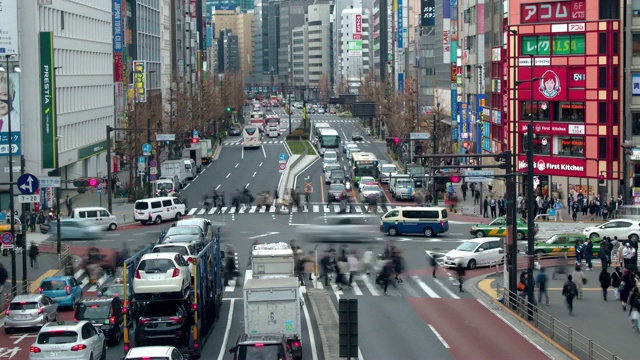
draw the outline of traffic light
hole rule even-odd
[[[450,178],[451,181],[449,182],[455,183],[459,183],[461,181],[461,177],[456,175],[452,176]]]
[[[600,185],[604,185],[605,183],[605,177],[602,173],[601,176],[600,174],[598,178],[599,184]]]
[[[191,138],[191,143],[195,144],[198,143],[199,143],[199,138],[195,137]]]
[[[73,181],[73,185],[76,187],[96,187],[100,184],[101,180],[98,178],[78,178]]]
[[[399,137],[395,137],[393,140],[395,144],[399,144],[400,140],[400,139]]]
[[[228,112],[232,111],[231,110],[231,107],[227,107],[226,110]]]

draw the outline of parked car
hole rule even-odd
[[[602,224],[588,227],[583,230],[583,234],[593,240],[593,239],[607,237],[618,237],[618,239],[630,239],[637,242],[640,237],[640,221],[624,219],[615,219]]]
[[[69,307],[73,310],[82,297],[82,289],[80,285],[73,276],[58,276],[54,277],[48,277],[42,280],[38,289],[38,293],[47,296],[57,302],[58,307]]]
[[[303,226],[297,227],[296,231],[304,239],[311,242],[321,242],[336,243],[343,242],[347,243],[352,242],[370,242],[375,241],[380,236],[379,229],[380,218],[376,216],[371,216],[359,214],[346,214],[342,215],[333,215],[314,218],[310,223]]]
[[[107,344],[104,334],[100,329],[96,329],[92,324],[87,321],[66,321],[62,322],[54,322],[45,324],[40,330],[35,341],[31,346],[29,350],[29,360],[52,359],[68,359],[89,360],[106,359]]]
[[[58,305],[53,299],[48,296],[40,294],[29,294],[27,295],[19,295],[13,298],[5,311],[4,328],[5,334],[11,334],[14,329],[35,328],[40,328],[45,324],[49,322],[58,320]]]
[[[160,293],[176,293],[181,297],[189,286],[191,277],[189,269],[189,265],[180,253],[150,253],[143,256],[135,272],[133,283],[133,291],[134,297],[142,299],[149,295]]]
[[[104,334],[107,341],[114,345],[118,344],[123,336],[124,320],[123,304],[119,297],[96,297],[94,298],[85,298],[81,300],[76,308],[74,316],[74,321],[80,321],[85,320],[91,323],[96,329],[100,329]]]
[[[229,126],[228,134],[231,136],[237,136],[241,135],[242,131],[242,129],[236,126],[231,126],[230,128]]]
[[[446,253],[444,257],[444,265],[447,267],[456,267],[458,261],[461,261],[463,266],[469,269],[474,269],[479,266],[492,266],[496,264],[500,264],[504,262],[504,253],[503,251],[504,243],[502,238],[494,237],[482,237],[468,240],[459,245],[457,248]]]
[[[570,257],[575,257],[575,246],[578,241],[585,242],[587,238],[585,235],[576,233],[560,233],[552,236],[548,239],[543,241],[538,241],[534,243],[534,253],[537,254],[557,256],[564,256],[564,252]],[[597,256],[602,242],[602,238],[592,238],[593,248],[593,256]]]
[[[167,243],[163,244],[159,244],[154,246],[151,253],[178,253],[182,255],[189,265],[191,276],[194,276],[194,272],[193,265],[194,260],[197,255],[196,250],[196,246],[189,243]]]
[[[135,335],[137,344],[143,344],[150,341],[161,341],[165,344],[184,346],[188,344],[189,337],[184,335],[189,334],[193,319],[192,314],[190,309],[186,308],[183,302],[162,301],[150,303],[144,306],[141,315],[137,320],[137,325]]]
[[[505,217],[498,217],[488,224],[479,224],[473,225],[470,229],[470,234],[480,238],[488,236],[492,236],[507,237],[507,225]],[[523,240],[527,238],[528,234],[528,226],[526,221],[521,218],[518,218],[517,227],[517,240]],[[535,224],[533,237],[538,233],[538,225]]]

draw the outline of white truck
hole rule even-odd
[[[161,163],[161,175],[165,177],[171,177],[176,176],[180,185],[180,188],[184,188],[186,186],[188,175],[184,165],[184,160],[166,160]]]
[[[203,140],[201,139],[199,143],[200,145],[202,162],[208,165],[211,161],[213,156],[213,152],[212,143],[211,139],[207,139]]]
[[[202,168],[202,154],[201,150],[200,143],[196,143],[194,144],[190,144],[191,147],[182,149],[182,155],[183,159],[190,159],[194,160],[197,171],[197,173],[201,172]]]
[[[285,335],[293,358],[298,360],[302,360],[301,326],[301,309],[303,305],[298,279],[293,277],[285,278],[255,279],[248,279],[243,288],[245,334],[252,335],[267,335],[280,334]]]
[[[395,200],[413,200],[415,197],[415,189],[416,187],[413,179],[408,175],[398,175],[390,180],[390,192]]]
[[[254,245],[252,249],[251,260],[252,278],[272,278],[293,277],[295,273],[295,265],[294,254],[289,244],[281,242],[279,243],[270,243]]]

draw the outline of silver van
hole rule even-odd
[[[197,167],[194,160],[192,159],[183,159],[184,164],[187,175],[188,180],[193,180],[197,175]]]
[[[118,226],[117,220],[116,216],[112,215],[108,210],[102,207],[82,207],[73,209],[72,218],[81,219],[85,220],[89,222],[94,225],[98,226],[104,230],[116,230]]]

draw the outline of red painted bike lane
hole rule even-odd
[[[4,328],[0,334],[0,359],[28,360],[29,356],[29,349],[36,339],[38,331],[35,329],[15,330],[12,334],[4,334]],[[60,321],[73,321],[73,312],[69,311],[61,311],[58,316]]]
[[[524,358],[528,360],[549,359],[549,357],[489,310],[476,299],[460,299],[408,298],[407,300],[428,325],[435,329],[452,354],[457,359],[466,359],[483,360]]]

